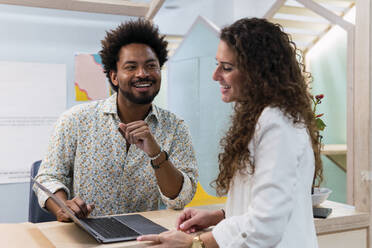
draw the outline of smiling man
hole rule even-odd
[[[161,68],[167,59],[167,43],[159,33],[158,29],[148,21],[140,19],[122,24],[114,30],[109,31],[103,41],[100,53],[106,74],[115,93],[108,99],[75,106],[61,116],[57,123],[49,144],[49,148],[38,173],[37,180],[46,186],[67,204],[79,217],[107,215],[141,211],[155,210],[163,203],[169,208],[182,208],[192,199],[195,192],[198,173],[189,131],[184,122],[171,113],[151,103],[159,92],[161,84]],[[38,196],[40,205],[56,215],[58,221],[69,221],[68,216],[49,198],[39,190],[35,189]]]

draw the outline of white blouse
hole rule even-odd
[[[305,127],[300,124],[294,125],[291,119],[285,116],[282,111],[277,108],[268,107],[264,109],[258,121],[254,137],[248,146],[255,161],[255,171],[253,175],[246,173],[237,173],[234,177],[229,191],[226,206],[226,218],[213,229],[212,233],[220,247],[279,248],[314,248],[318,247],[313,217],[311,197],[311,189],[314,173],[314,156],[310,139]]]

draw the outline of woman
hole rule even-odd
[[[228,199],[226,205],[226,219],[223,211],[206,211],[186,209],[178,219],[178,231],[171,231],[156,235],[139,236],[140,241],[153,241],[156,247],[260,247],[310,248],[318,247],[312,213],[311,190],[316,178],[318,183],[322,180],[322,165],[320,160],[318,135],[311,106],[311,98],[302,64],[297,61],[296,46],[282,30],[280,26],[270,23],[265,20],[253,18],[240,20],[222,30],[216,57],[217,67],[212,78],[221,84],[222,101],[227,102],[235,102],[232,124],[221,143],[224,150],[219,156],[219,174],[216,180],[217,192],[221,195],[228,193]],[[213,231],[204,233],[194,239],[189,233],[214,225]]]

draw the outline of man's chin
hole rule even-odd
[[[132,93],[126,92],[122,90],[120,90],[120,91],[125,98],[131,102],[135,104],[143,105],[150,104],[151,104],[154,99],[157,95],[159,91],[156,92],[150,95],[146,93],[147,94],[141,94],[140,96],[136,96]]]
[[[155,98],[149,98],[145,99],[141,98],[143,99],[129,99],[131,102],[136,104],[143,105],[151,104],[154,99]]]

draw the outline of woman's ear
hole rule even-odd
[[[110,78],[112,82],[115,86],[118,86],[117,76],[117,72],[112,70],[110,72]]]

